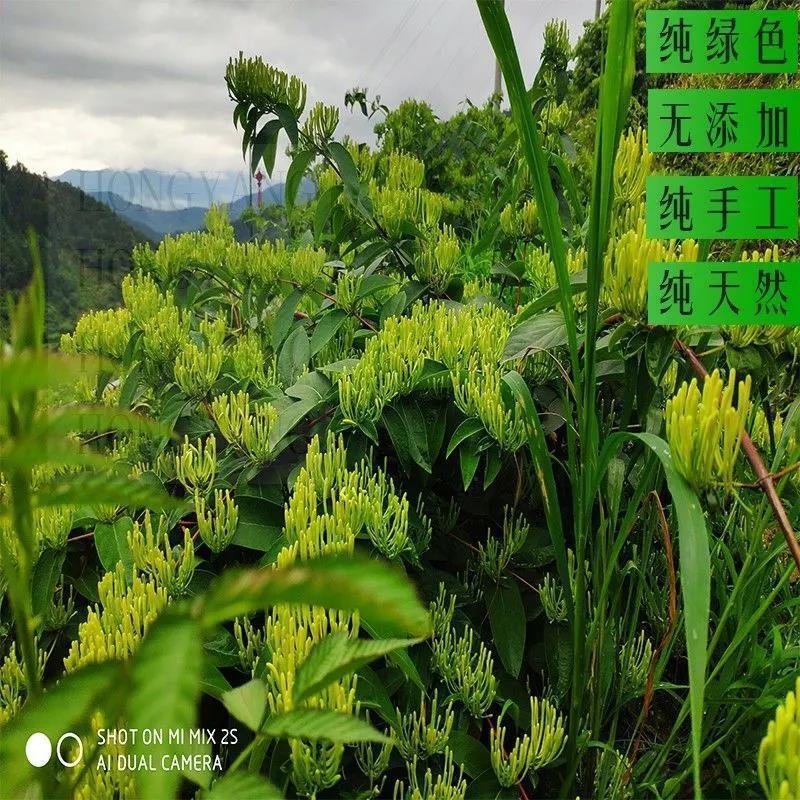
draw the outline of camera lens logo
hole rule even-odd
[[[74,732],[65,732],[58,740],[56,747],[56,756],[61,765],[65,767],[74,767],[81,761],[83,754],[83,745],[81,740]],[[26,758],[32,766],[39,768],[45,766],[51,759],[53,748],[49,738],[45,733],[35,732],[27,739],[25,750]],[[74,741],[77,746],[77,753],[71,760],[66,757],[63,751],[63,746],[66,741]]]

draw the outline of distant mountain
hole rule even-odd
[[[61,333],[72,329],[78,317],[84,310],[111,307],[120,303],[120,282],[131,266],[131,252],[134,246],[151,238],[135,228],[107,207],[69,184],[49,179],[30,172],[21,164],[10,166],[4,153],[0,150],[0,284],[4,293],[16,293],[29,282],[32,267],[27,238],[28,228],[34,229],[41,250],[47,291],[46,331],[48,340],[53,341]],[[0,315],[6,315],[6,303],[2,304]],[[0,328],[8,321],[1,316]]]
[[[125,201],[149,208],[171,211],[196,207],[207,208],[213,204],[230,203],[236,199],[250,194],[250,178],[245,172],[207,172],[190,173],[182,171],[171,173],[148,169],[134,170],[81,170],[71,169],[56,177],[92,195],[106,193],[117,195]]]
[[[107,192],[88,192],[94,198],[108,206],[149,237],[159,239],[168,234],[173,234],[202,229],[208,206],[194,206],[178,209],[167,210],[160,208],[154,208],[131,202],[118,194]],[[283,183],[275,183],[262,190],[262,202],[267,205],[284,203],[285,187]],[[235,222],[249,205],[251,201],[249,196],[243,196],[227,204],[230,219]],[[304,202],[314,197],[315,189],[313,182],[305,179],[298,192],[298,202]],[[253,205],[258,201],[255,191],[252,199]]]

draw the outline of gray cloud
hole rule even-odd
[[[57,174],[69,168],[88,169],[149,167],[167,170],[240,170],[241,153],[223,80],[227,59],[243,49],[303,78],[309,86],[309,99],[341,105],[345,91],[357,84],[379,93],[390,108],[409,96],[424,99],[442,116],[454,114],[465,97],[480,103],[492,89],[493,57],[473,0],[137,0],[5,0],[0,8],[0,147],[32,169]],[[524,71],[531,77],[537,65],[545,21],[555,17],[568,20],[573,41],[594,11],[594,0],[506,0]],[[374,123],[343,111],[341,130],[370,142]]]

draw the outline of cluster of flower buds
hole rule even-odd
[[[174,373],[176,382],[182,391],[190,398],[200,399],[207,396],[218,378],[224,357],[224,352],[221,347],[201,346],[189,341],[181,350],[175,362]]]
[[[449,627],[442,636],[434,636],[432,643],[433,654],[432,666],[443,678],[451,691],[473,717],[479,718],[484,715],[494,700],[498,683],[493,673],[493,656],[471,627],[467,629],[460,635],[454,627]]]
[[[629,696],[641,696],[645,690],[653,652],[651,641],[645,635],[642,630],[635,640],[624,643],[620,651],[619,659],[620,665],[620,680],[623,693]]]
[[[175,306],[173,292],[162,292],[158,285],[149,273],[139,271],[125,276],[122,282],[122,296],[125,307],[128,311],[131,319],[136,326],[142,327],[143,323],[153,317],[166,306]]]
[[[271,460],[276,442],[272,441],[272,434],[277,423],[278,413],[274,406],[268,403],[252,403],[247,392],[240,391],[217,396],[212,402],[212,414],[223,437],[230,443],[242,450],[254,464],[265,464]]]
[[[332,137],[339,123],[339,111],[336,106],[328,105],[318,101],[310,110],[302,128],[302,137],[318,148],[324,148]]]
[[[97,586],[99,603],[89,610],[86,621],[79,626],[77,639],[72,642],[69,652],[63,663],[68,674],[87,664],[129,657],[136,649],[150,626],[168,603],[168,590],[151,579],[143,579],[135,573],[130,581],[126,576],[124,566],[120,560],[114,570],[106,573]]]
[[[383,159],[383,167],[385,174],[384,185],[391,189],[416,189],[422,187],[425,175],[425,167],[424,163],[412,155],[399,151],[392,150]]]
[[[80,317],[72,334],[63,334],[60,341],[60,347],[63,352],[93,354],[119,359],[123,356],[129,342],[131,331],[131,316],[127,309],[119,309],[90,311]]]
[[[506,729],[502,722],[502,714],[496,726],[490,732],[490,754],[492,767],[501,786],[508,788],[522,780],[529,771],[540,769],[559,757],[566,743],[566,737],[563,717],[548,700],[531,697],[530,702],[531,727],[530,732],[515,740],[513,747],[507,753],[505,745]]]
[[[265,637],[263,629],[255,627],[248,617],[240,618],[234,620],[233,634],[237,643],[239,658],[242,669],[251,673],[255,677],[264,652]]]
[[[416,276],[430,287],[431,291],[435,294],[443,294],[451,282],[460,272],[461,247],[452,226],[446,225],[439,229],[436,229],[430,233],[422,247],[414,267]]]
[[[203,497],[197,490],[194,494],[194,506],[199,534],[202,539],[214,553],[219,553],[226,549],[232,541],[235,535],[238,522],[238,509],[229,490],[215,490],[214,495],[214,505],[213,510]]]
[[[530,527],[521,515],[515,515],[506,505],[504,512],[502,531],[502,537],[498,538],[489,530],[485,544],[481,543],[478,546],[477,558],[480,569],[490,578],[496,582],[502,577],[512,558],[524,544],[530,531]]]
[[[395,729],[395,738],[398,751],[407,763],[415,759],[426,760],[432,756],[444,752],[452,730],[454,719],[452,703],[448,703],[443,709],[439,708],[438,691],[434,691],[429,714],[425,697],[421,697],[419,710],[403,714],[400,709],[396,709],[397,723]]]
[[[614,798],[614,800],[633,800],[633,790],[630,784],[630,775],[632,766],[628,758],[613,749],[604,749],[599,756],[595,772],[593,791],[592,797],[605,798]]]
[[[198,438],[196,444],[192,444],[186,435],[182,445],[175,455],[175,473],[178,479],[187,491],[192,494],[196,491],[206,495],[211,489],[215,478],[217,461],[216,440],[213,435],[209,435],[205,440]]]
[[[261,339],[257,332],[251,331],[235,339],[228,352],[234,376],[240,381],[245,384],[251,383],[257,388],[262,390],[278,384],[275,363],[265,365],[266,360]]]
[[[614,199],[617,209],[636,206],[645,195],[647,179],[651,172],[655,156],[649,151],[647,133],[645,129],[639,127],[635,130],[630,129],[621,137],[614,166]]]
[[[154,528],[149,510],[144,516],[143,525],[136,521],[128,536],[128,542],[135,568],[144,575],[153,579],[157,586],[165,588],[170,597],[185,596],[194,573],[195,563],[193,542],[188,530],[184,529],[183,545],[170,545],[167,522],[163,516],[159,517],[158,526]]]
[[[403,782],[397,781],[394,786],[393,800],[465,800],[468,784],[463,775],[463,767],[460,767],[457,776],[454,764],[452,752],[449,747],[444,750],[444,757],[441,770],[434,775],[432,769],[428,766],[421,782],[417,776],[417,769],[418,765],[416,757],[407,766],[409,785],[408,790]]]
[[[16,649],[16,644],[13,640],[7,654],[0,663],[0,728],[18,713],[23,704],[27,691],[27,682],[23,666],[19,659]],[[37,648],[37,669],[40,680],[43,674],[47,659],[46,652]]]
[[[759,779],[768,800],[796,800],[800,795],[800,676],[797,676],[794,692],[789,691],[784,702],[776,710],[774,719],[769,722],[767,732],[760,745],[758,759],[758,769]]]
[[[230,98],[246,106],[247,112],[252,107],[263,113],[274,112],[278,106],[288,106],[295,117],[299,117],[304,111],[308,87],[299,79],[263,62],[260,57],[245,58],[241,51],[236,59],[230,59],[226,71],[225,78]],[[240,118],[247,119],[247,113]]]
[[[702,393],[695,378],[690,384],[684,382],[674,397],[667,401],[665,413],[667,438],[675,467],[694,489],[706,489],[720,484],[728,491],[732,486],[733,474],[750,409],[751,377],[737,383],[735,369],[731,371],[726,385],[717,369],[704,380]]]
[[[537,589],[542,607],[549,622],[554,623],[558,623],[566,621],[567,617],[567,607],[563,588],[554,576],[547,574]]]
[[[141,341],[145,364],[147,364],[152,377],[159,378],[173,375],[176,361],[181,351],[189,346],[189,318],[175,306],[164,306],[149,319],[142,323],[142,336]]]
[[[548,65],[554,70],[565,70],[572,56],[572,49],[569,39],[569,32],[566,20],[548,20],[545,25],[544,34],[544,41],[542,53],[542,61]]]
[[[34,529],[38,540],[43,546],[58,550],[63,549],[66,545],[68,536],[72,528],[74,514],[72,507],[62,506],[44,506],[34,510]]]
[[[382,781],[378,783],[381,777],[388,768],[395,741],[391,739],[378,745],[371,742],[359,742],[355,748],[355,758],[357,766],[369,781],[373,796],[378,797],[383,785]],[[370,714],[367,710],[366,715],[367,722],[370,723]]]
[[[434,228],[439,222],[444,208],[442,196],[425,189],[404,189],[378,185],[373,181],[370,185],[369,192],[376,218],[385,231],[393,238],[398,238],[403,234],[405,225],[409,223],[424,229]]]
[[[538,208],[535,200],[528,198],[518,210],[511,204],[507,204],[500,213],[499,221],[501,229],[507,236],[530,239],[539,231],[539,219]]]
[[[633,322],[647,322],[647,308],[648,265],[653,262],[696,262],[699,256],[699,246],[693,239],[684,239],[680,245],[674,240],[657,240],[647,238],[645,218],[642,214],[632,229],[627,230],[611,240],[605,258],[605,298],[610,307],[619,312],[627,319]]]

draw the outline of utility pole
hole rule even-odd
[[[499,61],[496,57],[495,62],[495,67],[494,94],[496,107],[500,108],[502,97],[502,75]],[[505,0],[499,0],[501,7],[505,9]]]
[[[598,20],[601,14],[602,4],[602,0],[596,0],[595,19]]]

